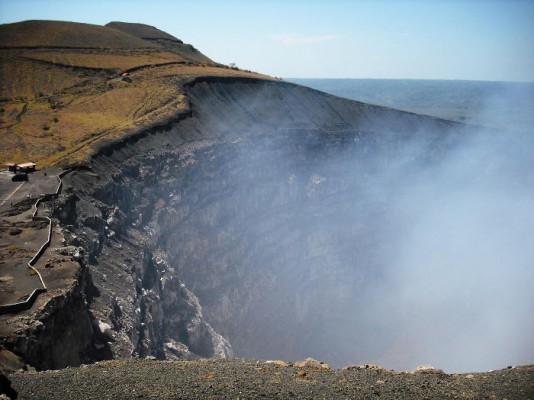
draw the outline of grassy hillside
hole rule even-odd
[[[111,54],[107,53],[91,52],[76,52],[72,51],[56,52],[44,51],[46,52],[34,52],[21,54],[20,57],[34,60],[47,62],[58,66],[77,67],[108,70],[125,70],[137,67],[141,65],[154,65],[175,62],[186,61],[186,59],[177,54],[166,52],[147,52],[123,53],[115,52]]]
[[[93,145],[122,137],[149,124],[164,120],[187,110],[189,104],[183,95],[182,83],[197,76],[212,75],[265,77],[257,74],[231,69],[214,63],[193,47],[153,27],[140,24],[113,23],[105,26],[55,21],[26,21],[19,23],[0,25],[0,38],[2,45],[0,49],[0,163],[30,160],[37,162],[40,167],[55,164],[68,165],[85,163],[94,151]],[[130,72],[126,79],[120,75],[125,72]]]

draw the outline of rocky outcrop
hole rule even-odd
[[[40,300],[43,304],[35,313],[28,316],[23,315],[19,316],[15,315],[5,320],[7,324],[21,327],[11,335],[3,338],[4,346],[17,354],[23,356],[24,362],[38,369],[52,369],[78,365],[91,359],[93,332],[90,315],[87,308],[85,293],[87,287],[92,281],[83,267],[79,272],[75,283],[65,290],[52,290]]]
[[[204,320],[198,299],[188,290],[172,268],[167,263],[165,254],[159,251],[152,245],[142,217],[145,207],[150,208],[157,199],[151,196],[139,205],[128,190],[142,190],[143,181],[139,181],[137,186],[125,174],[124,179],[132,186],[114,185],[110,182],[98,187],[94,193],[70,188],[58,207],[65,224],[72,227],[66,238],[69,243],[85,246],[87,264],[95,286],[88,294],[91,312],[97,324],[94,358],[99,358],[136,356],[178,359],[218,356],[223,357],[233,355],[228,342],[214,331],[212,327]],[[87,175],[85,171],[73,172],[72,183],[90,180],[100,181],[94,174]]]

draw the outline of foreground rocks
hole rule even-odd
[[[340,370],[325,368],[308,361],[304,367],[297,367],[298,364],[237,359],[207,359],[195,361],[176,362],[130,359],[101,362],[93,365],[52,371],[11,374],[10,378],[21,399],[202,399],[217,398],[248,399],[271,398],[332,399],[336,398],[425,399],[534,399],[534,365],[483,373],[467,374],[421,373],[395,372],[363,365]]]

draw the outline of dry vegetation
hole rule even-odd
[[[111,54],[108,52],[94,52],[90,53],[76,52],[48,52],[30,53],[23,53],[23,57],[54,64],[75,67],[81,67],[95,69],[110,69],[125,70],[144,65],[152,65],[163,64],[173,62],[185,62],[185,59],[176,54],[172,53],[158,51],[158,52],[143,51],[137,52]]]
[[[80,71],[64,68],[58,68],[53,65],[38,64],[30,60],[16,57],[8,52],[4,51],[0,51],[0,73],[2,78],[0,82],[0,99],[3,101],[22,101],[22,99],[28,100],[46,94],[58,93],[63,91],[80,83],[84,78],[84,74]]]
[[[180,56],[177,46],[167,49],[112,28],[82,24],[36,21],[15,24],[0,25],[0,36],[5,46],[0,51],[0,162],[18,162],[30,160],[38,162],[40,167],[54,164],[69,165],[85,163],[94,151],[94,144],[117,139],[149,124],[164,120],[187,110],[188,104],[182,89],[183,82],[199,75],[267,77],[260,75],[191,60],[191,52]],[[121,79],[120,72],[135,69],[126,80]],[[199,52],[197,60],[209,60]]]

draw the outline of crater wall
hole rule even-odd
[[[402,322],[409,311],[392,296],[385,298],[393,273],[406,230],[418,210],[408,206],[414,191],[430,205],[440,193],[427,188],[445,161],[475,135],[475,130],[459,124],[342,99],[299,86],[280,82],[240,79],[204,78],[192,82],[185,88],[191,103],[191,115],[171,126],[146,132],[136,139],[112,145],[93,160],[91,170],[79,170],[67,177],[61,212],[64,224],[71,226],[69,240],[74,244],[84,243],[95,289],[90,298],[91,313],[111,329],[104,331],[111,354],[121,356],[132,354],[162,358],[193,358],[199,356],[231,356],[295,359],[311,356],[339,366],[356,362],[388,361],[393,368],[406,363],[406,354],[417,350]],[[493,180],[491,173],[481,179],[486,182]]]

